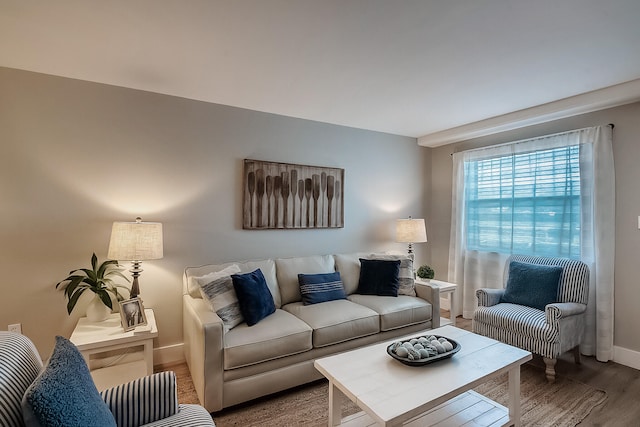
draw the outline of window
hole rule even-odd
[[[573,145],[564,147],[464,161],[466,249],[488,252],[512,253],[580,258],[581,219],[580,180],[580,145]]]

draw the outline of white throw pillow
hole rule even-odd
[[[210,273],[204,276],[194,278],[199,285],[202,296],[209,304],[211,308],[223,321],[225,333],[244,321],[240,309],[236,293],[230,275],[242,272],[237,264],[233,264],[220,271]]]

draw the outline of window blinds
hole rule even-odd
[[[527,152],[469,161],[464,163],[467,240],[467,249],[489,252],[514,253],[580,258],[580,145],[571,145],[566,147]]]

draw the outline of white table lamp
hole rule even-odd
[[[408,254],[413,257],[413,250],[412,243],[418,243],[427,242],[426,228],[424,219],[413,219],[410,217],[407,219],[400,219],[396,220],[396,241],[400,243],[408,243]]]
[[[162,224],[157,222],[143,222],[139,216],[135,222],[114,222],[108,251],[108,258],[120,261],[132,261],[133,268],[129,270],[133,276],[133,281],[130,293],[132,299],[140,294],[138,278],[143,270],[140,267],[141,261],[159,259],[163,258],[163,241]]]

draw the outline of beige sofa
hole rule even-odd
[[[201,405],[212,412],[253,399],[322,378],[313,365],[314,359],[439,326],[439,290],[436,286],[416,284],[416,297],[409,296],[387,297],[356,294],[360,271],[359,258],[367,258],[369,253],[344,254],[250,261],[186,268],[184,276],[183,316],[184,352]],[[196,278],[222,269],[235,263],[243,273],[261,269],[274,300],[276,311],[250,328],[244,322],[225,333],[222,321],[201,296]],[[348,298],[305,306],[301,301],[297,275],[323,273],[339,271]]]

